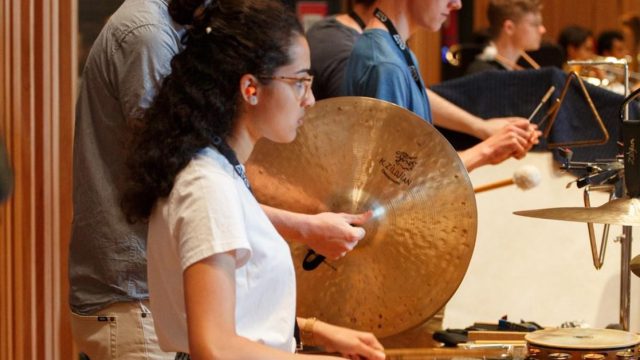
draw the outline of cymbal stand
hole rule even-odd
[[[566,161],[560,168],[567,169],[587,169],[587,174],[575,180],[578,188],[584,187],[584,203],[586,208],[591,207],[590,196],[591,191],[604,191],[609,193],[609,201],[619,197],[620,193],[624,191],[623,180],[623,165],[620,161],[587,163]],[[621,268],[620,291],[620,310],[619,315],[621,327],[625,330],[629,330],[630,302],[630,270],[632,235],[631,226],[623,226],[623,234],[617,238],[621,245]],[[593,223],[587,223],[594,267],[598,270],[603,266],[610,225],[604,224],[600,247],[598,251]]]
[[[610,200],[617,196],[624,197],[636,194],[629,194],[629,182],[628,178],[631,169],[625,169],[628,165],[628,152],[625,145],[623,168],[626,179],[623,175],[618,162],[609,164],[603,168],[589,165],[590,174],[577,180],[577,185],[587,186],[584,199],[586,207],[590,207],[588,190],[596,190],[597,186],[616,183],[610,195]],[[620,291],[620,309],[619,314],[620,324],[624,330],[629,330],[630,304],[630,269],[632,238],[632,227],[624,225],[623,234],[618,237],[621,244],[621,268]],[[629,91],[629,67],[626,59],[616,59],[612,58],[603,60],[567,61],[567,65],[610,66],[619,66],[623,68],[624,76],[624,94],[625,98],[621,112],[621,118],[623,122],[623,130],[625,123],[630,123],[629,116],[629,102],[635,98],[639,93],[635,93],[628,97]],[[606,248],[605,244],[609,229],[609,225],[605,224],[601,246],[601,253],[598,257],[592,223],[588,223],[589,234],[594,265],[598,270],[602,265]],[[567,169],[575,168],[576,164],[571,164],[570,158],[565,164]]]

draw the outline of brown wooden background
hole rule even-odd
[[[66,271],[67,250],[71,217],[71,156],[76,73],[75,67],[76,29],[77,19],[76,0],[0,0],[0,134],[6,141],[16,176],[16,186],[12,198],[0,207],[0,359],[74,359],[68,317]],[[543,16],[550,38],[554,39],[563,26],[574,23],[592,28],[595,32],[617,26],[620,14],[631,10],[640,12],[640,0],[546,0]],[[412,39],[412,47],[420,58],[423,72],[428,83],[433,84],[440,80],[439,35],[424,32]],[[486,25],[484,17],[487,0],[475,0],[475,27]]]
[[[1,0],[0,5],[0,134],[5,138],[15,174],[14,194],[7,203],[0,205],[0,359],[72,359],[72,350],[67,308],[66,257],[71,217],[71,147],[73,116],[75,65],[75,0]]]

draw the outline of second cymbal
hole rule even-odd
[[[617,225],[630,226],[640,226],[640,199],[634,198],[623,198],[613,200],[598,207],[587,208],[583,207],[572,207],[552,208],[518,211],[514,212],[514,214],[523,216],[546,219],[570,221],[588,223],[596,223]]]

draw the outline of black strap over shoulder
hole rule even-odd
[[[352,10],[347,14],[358,24],[363,32],[366,27],[366,25],[362,18],[356,13]]]
[[[419,70],[412,57],[408,47],[405,41],[404,41],[391,21],[379,8],[375,8],[374,16],[383,23],[389,32],[392,38],[396,45],[402,52],[406,63],[410,71],[412,77],[416,83],[419,89],[424,93],[426,92],[425,85],[423,84],[419,74]]]
[[[235,171],[241,178],[249,190],[252,191],[249,181],[246,175],[244,167],[239,161],[233,149],[220,137],[216,136],[213,140],[213,144],[218,150],[227,160],[233,167]]]

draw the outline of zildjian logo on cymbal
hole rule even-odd
[[[401,151],[396,151],[395,162],[388,161],[384,158],[380,158],[379,163],[382,167],[382,172],[388,179],[397,184],[411,185],[412,181],[408,173],[413,170],[417,162],[417,157],[411,157],[408,153]]]

